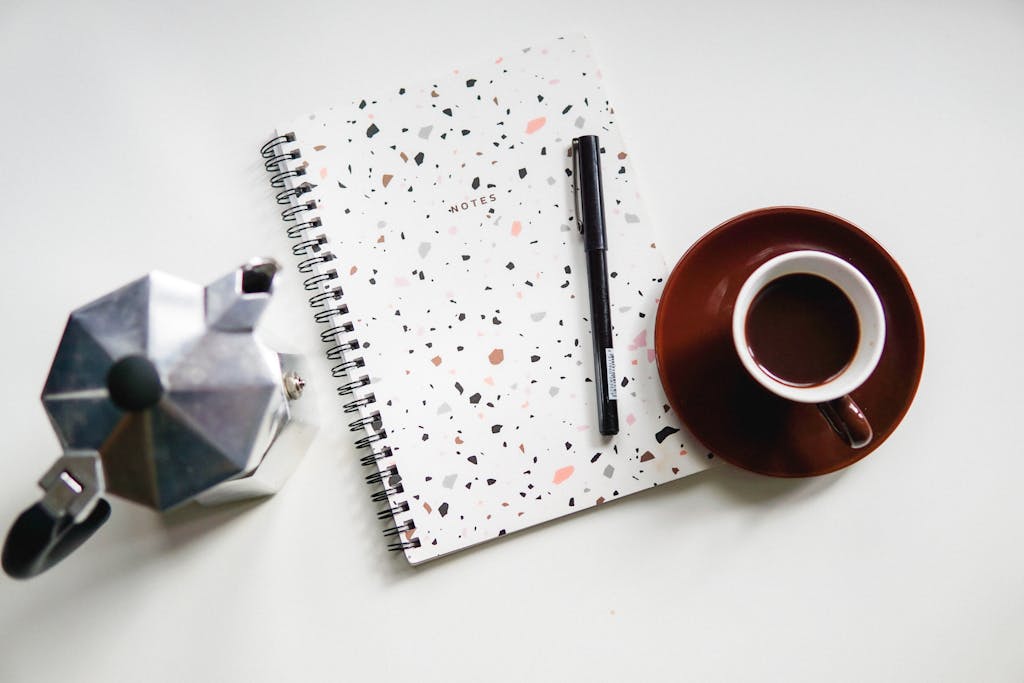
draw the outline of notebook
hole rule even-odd
[[[300,273],[340,394],[337,418],[349,420],[393,549],[418,563],[677,479],[708,467],[709,456],[672,414],[658,379],[653,343],[654,316],[667,269],[633,182],[629,161],[587,39],[575,35],[542,46],[495,55],[483,64],[457,68],[436,81],[404,85],[300,118],[281,128],[262,150]],[[581,235],[575,225],[570,150],[573,136],[596,133],[601,139],[620,432],[611,438],[598,433],[585,261]]]

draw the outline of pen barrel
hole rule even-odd
[[[608,272],[605,249],[586,251],[589,288],[593,350],[594,355],[596,396],[598,405],[599,432],[604,435],[612,435],[618,433],[617,391],[614,362]]]
[[[607,244],[600,158],[600,145],[598,137],[593,134],[574,139],[573,151],[576,158],[574,163],[576,171],[576,190],[580,199],[580,210],[583,228],[584,248],[588,251],[607,248]]]

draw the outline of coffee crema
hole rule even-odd
[[[783,276],[768,283],[752,300],[745,322],[745,333],[749,350],[754,360],[761,369],[780,382],[801,387],[822,385],[835,378],[847,368],[855,355],[860,339],[860,326],[855,308],[844,292],[830,281],[817,275],[798,273]]]

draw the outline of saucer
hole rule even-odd
[[[711,230],[683,255],[668,278],[658,309],[655,328],[655,349],[661,381],[672,408],[699,441],[717,456],[740,467],[767,475],[793,477],[820,475],[846,467],[877,449],[893,432],[909,409],[921,377],[924,355],[924,332],[919,308],[908,281],[899,266],[881,246],[859,228],[831,214],[800,207],[772,207],[744,213]],[[748,374],[737,357],[732,338],[731,319],[736,297],[746,278],[764,262],[783,253],[805,248],[837,255],[859,269],[875,287],[885,312],[886,335],[883,353],[874,372],[852,395],[867,416],[875,433],[872,442],[860,449],[851,449],[832,430],[814,405],[789,402],[767,391]]]

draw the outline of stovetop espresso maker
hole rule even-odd
[[[270,259],[255,259],[205,287],[155,271],[71,312],[43,390],[42,402],[65,452],[39,480],[44,496],[15,520],[1,552],[3,569],[14,578],[28,578],[49,569],[88,539],[109,518],[110,506],[103,496],[107,492],[163,512],[194,499],[206,504],[273,494],[285,481],[317,432],[314,397],[302,378],[307,376],[301,357],[273,352],[254,336],[253,329],[270,300],[278,265]]]

